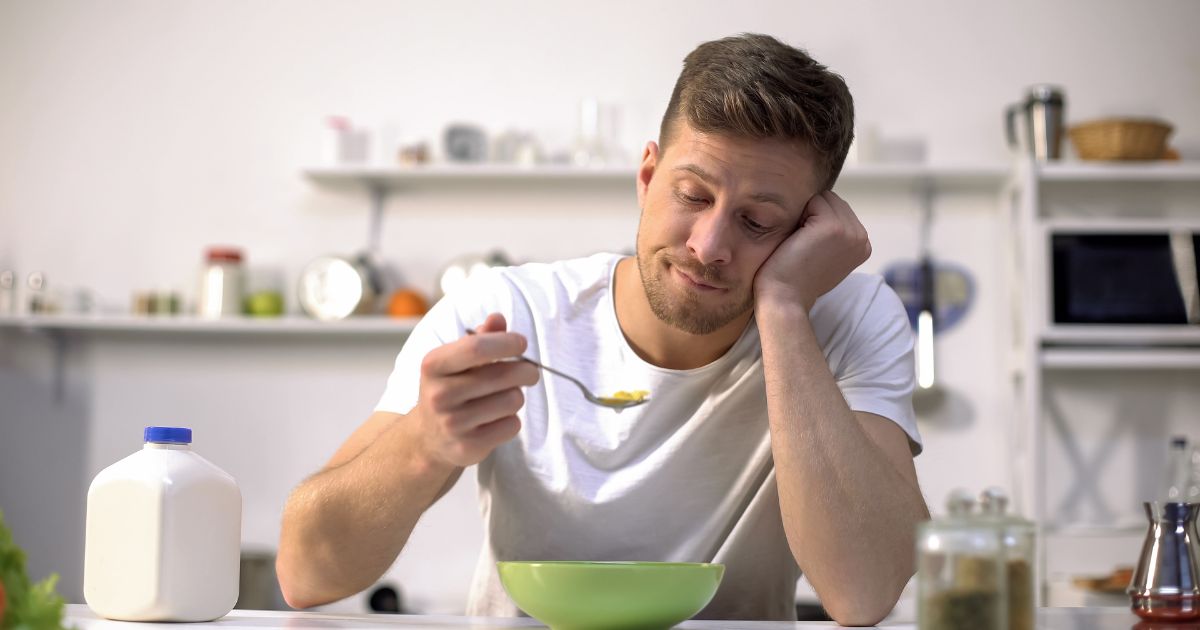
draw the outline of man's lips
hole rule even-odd
[[[674,269],[683,280],[694,287],[701,290],[714,291],[723,290],[724,287],[715,286],[695,279],[695,278],[677,266],[673,266]]]

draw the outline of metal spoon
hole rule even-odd
[[[627,399],[611,397],[598,396],[594,394],[577,378],[547,366],[524,356],[520,356],[513,360],[520,360],[531,364],[539,368],[569,381],[577,386],[586,400],[596,405],[613,409],[619,412],[624,409],[637,406],[647,402],[651,399],[647,397],[639,399]],[[465,330],[468,335],[476,335],[475,331],[469,328]]]

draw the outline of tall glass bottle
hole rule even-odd
[[[1175,436],[1171,438],[1167,462],[1167,471],[1166,488],[1162,498],[1167,502],[1186,502],[1187,498],[1189,477],[1191,473],[1191,464],[1187,438],[1183,436]]]

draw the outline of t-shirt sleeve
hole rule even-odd
[[[845,352],[835,374],[839,386],[850,408],[855,411],[871,413],[887,418],[897,423],[906,433],[914,456],[921,452],[923,445],[916,423],[912,402],[915,373],[912,332],[904,306],[893,290],[879,278],[875,283],[866,306],[848,341]]]
[[[504,301],[496,299],[496,287],[503,283],[494,269],[474,276],[460,288],[438,301],[413,329],[398,354],[384,392],[374,410],[407,415],[416,405],[420,386],[420,373],[422,361],[431,350],[462,337],[467,328],[474,328],[483,322],[489,312],[499,312],[512,319],[499,305]]]

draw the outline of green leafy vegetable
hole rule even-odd
[[[58,577],[55,573],[38,584],[31,584],[25,569],[25,554],[14,542],[11,533],[3,521],[3,512],[0,512],[0,589],[0,630],[61,630],[64,607],[64,599],[57,594],[54,587]]]

